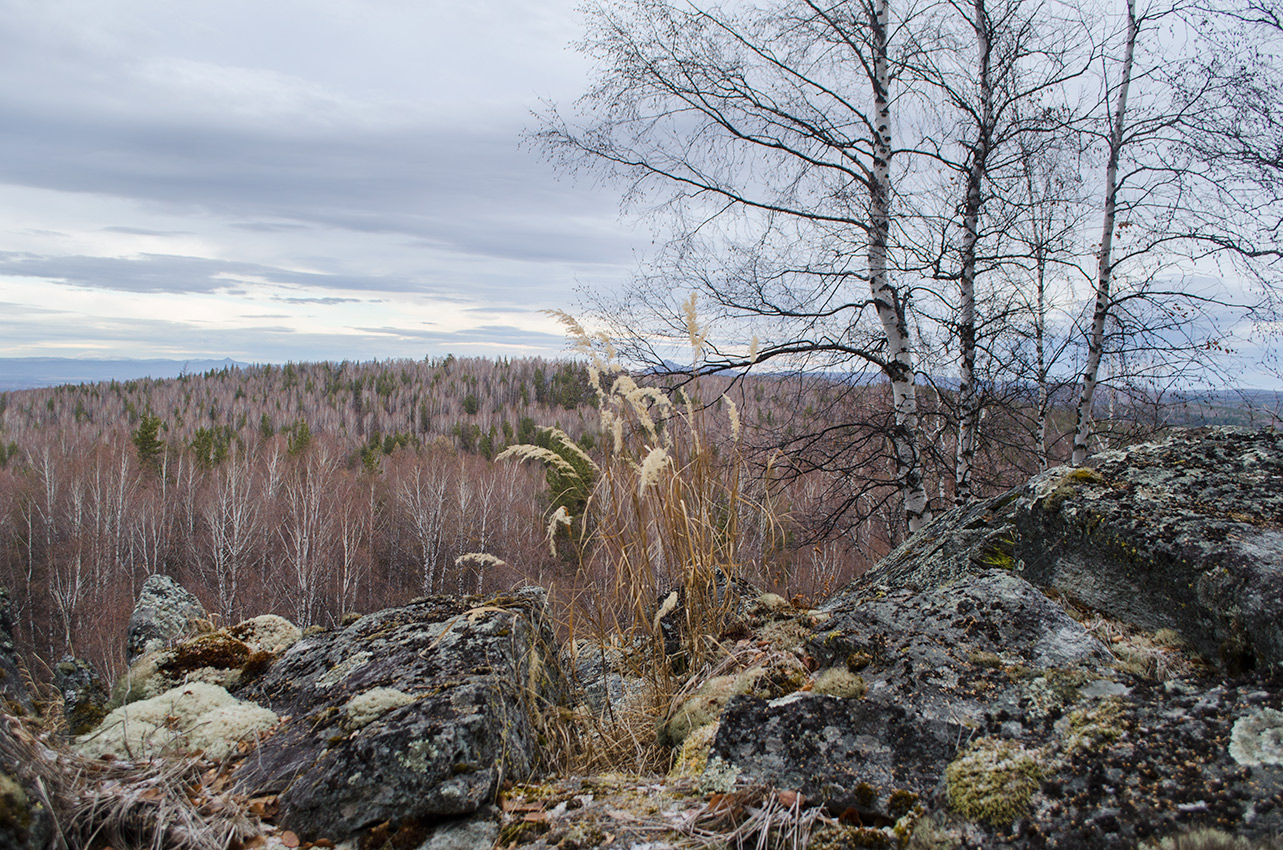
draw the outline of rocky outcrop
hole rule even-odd
[[[85,734],[99,725],[108,713],[109,694],[101,679],[90,662],[66,654],[53,669],[53,683],[62,698],[64,716],[69,734],[73,736]]]
[[[678,691],[666,712],[629,698],[643,686],[644,646],[633,641],[555,647],[540,590],[489,598],[430,597],[304,637],[280,618],[261,618],[152,651],[134,664],[131,698],[179,680],[201,692],[223,686],[233,714],[250,705],[281,722],[254,730],[259,745],[195,746],[227,757],[226,787],[302,840],[362,847],[651,848],[691,845],[1047,850],[1173,850],[1184,847],[1267,848],[1283,837],[1283,436],[1216,428],[1097,456],[1081,469],[1053,469],[1005,495],[948,513],[910,539],[876,568],[815,609],[800,611],[754,590],[708,585],[723,630],[711,635],[720,655],[700,669],[680,654],[699,626],[682,593],[667,594],[655,614],[654,654],[666,645],[681,657],[645,682],[646,701],[664,678]],[[668,777],[537,777],[559,739],[639,741],[639,716],[674,753]],[[162,706],[149,739],[177,731],[180,711]],[[187,751],[203,719],[177,737]]]
[[[1006,567],[1035,585],[1143,629],[1173,629],[1207,659],[1231,674],[1283,664],[1283,457],[1283,432],[1222,429],[1179,431],[1161,442],[1097,454],[1082,469],[1054,468],[1008,494],[948,514],[906,542],[858,584],[858,589],[938,586],[963,574],[993,566]]]
[[[0,716],[0,847],[16,850],[40,850],[51,845],[55,830],[53,818],[41,792],[41,778],[34,768],[32,754],[39,745],[17,720]]]
[[[388,820],[408,825],[471,812],[493,801],[501,781],[528,779],[547,756],[541,736],[545,713],[564,699],[542,590],[528,589],[498,599],[433,597],[363,617],[350,626],[304,638],[292,646],[259,681],[238,693],[290,719],[242,765],[236,780],[248,793],[279,794],[280,821],[305,838],[340,839]]]
[[[7,589],[0,588],[0,709],[7,713],[20,715],[30,713],[32,709],[31,697],[18,664],[18,658],[14,641],[14,622],[12,605]]]
[[[206,617],[206,612],[196,597],[168,576],[152,575],[144,583],[129,622],[126,650],[128,663],[133,664],[141,655],[162,649],[188,634],[193,622]]]

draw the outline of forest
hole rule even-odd
[[[858,481],[808,462],[808,425],[853,405],[891,415],[887,388],[794,374],[705,377],[697,384],[624,371],[589,357],[562,360],[454,358],[358,363],[303,363],[212,371],[169,379],[71,385],[0,394],[0,582],[14,602],[20,644],[35,671],[68,652],[88,659],[109,675],[123,670],[124,634],[134,597],[148,575],[164,572],[190,587],[221,623],[274,611],[302,625],[324,625],[433,592],[495,592],[526,581],[551,588],[564,616],[575,605],[592,620],[594,599],[615,599],[636,558],[627,555],[654,545],[601,535],[588,541],[582,523],[549,537],[549,522],[560,507],[571,520],[610,486],[633,495],[650,449],[666,445],[676,464],[674,482],[693,482],[700,492],[678,500],[721,512],[701,522],[726,533],[677,553],[658,553],[640,585],[649,592],[681,580],[682,563],[693,551],[787,597],[816,598],[868,567],[905,534],[893,476],[875,447],[848,446],[847,464],[866,464]],[[1046,462],[1037,449],[1034,395],[1012,388],[1010,403],[995,415],[983,453],[986,492],[1014,484]],[[1199,423],[1224,410],[1139,401],[1134,391],[1112,401],[1116,419],[1101,421],[1102,440],[1123,444],[1177,423]],[[598,474],[558,478],[556,467],[502,455],[519,445],[575,460],[581,452]],[[1069,412],[1062,408],[1052,420],[1051,462],[1068,459]],[[650,534],[672,542],[683,533],[661,532],[672,494],[653,496]],[[636,526],[598,508],[593,531]],[[947,404],[926,407],[941,429],[949,423]],[[951,458],[940,452],[930,463],[946,472]],[[654,597],[635,598],[639,618]],[[1233,409],[1245,421],[1254,411],[1240,405]]]

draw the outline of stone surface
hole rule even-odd
[[[14,620],[12,604],[6,588],[0,588],[0,709],[11,714],[29,714],[32,710],[32,701],[19,665],[14,639]]]
[[[205,618],[206,612],[196,597],[168,576],[152,575],[144,583],[129,621],[127,645],[127,662],[131,664],[144,654],[161,649],[188,634],[193,621]]]
[[[54,668],[53,684],[63,698],[63,711],[69,735],[74,736],[85,734],[98,726],[108,712],[109,695],[105,686],[91,663],[86,660],[65,655]]]
[[[848,592],[864,593],[873,587],[931,587],[964,573],[995,566],[1008,567],[1032,583],[1125,622],[1150,630],[1168,628],[1177,632],[1208,660],[1230,673],[1283,664],[1283,432],[1219,428],[1177,432],[1163,441],[1095,455],[1084,469],[1057,468],[1000,497],[948,513],[901,546]]]
[[[469,813],[492,801],[501,781],[526,779],[540,767],[539,734],[544,712],[564,699],[542,590],[528,589],[498,598],[431,597],[366,616],[347,627],[302,638],[271,666],[263,678],[239,693],[291,718],[239,770],[237,783],[249,793],[279,793],[280,822],[306,839],[338,840],[385,821],[411,822]],[[367,695],[378,688],[391,695],[381,712],[373,709]],[[352,723],[354,713],[361,714],[362,724]],[[347,710],[358,699],[360,712]]]

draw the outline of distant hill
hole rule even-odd
[[[26,358],[0,358],[0,391],[25,389],[116,380],[129,380],[149,377],[156,379],[175,378],[182,374],[201,373],[212,369],[233,368],[248,365],[228,358],[217,360],[202,359],[180,360],[156,359],[151,360],[129,359],[110,360],[40,357]]]

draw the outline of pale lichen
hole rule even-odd
[[[1268,708],[1260,708],[1249,713],[1237,720],[1232,728],[1229,752],[1232,758],[1241,765],[1251,766],[1270,765],[1283,765],[1283,712]]]
[[[344,724],[350,731],[362,728],[388,712],[408,704],[416,700],[413,696],[392,688],[374,688],[352,698],[344,708],[345,717]]]

